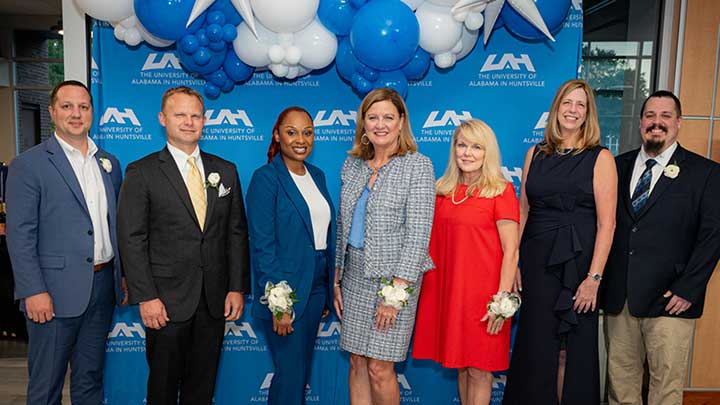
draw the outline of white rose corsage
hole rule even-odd
[[[207,189],[207,187],[218,188],[220,181],[220,176],[217,172],[213,172],[208,175],[207,180],[205,185]]]
[[[498,317],[505,319],[512,317],[521,305],[521,297],[516,293],[510,293],[506,291],[503,291],[493,295],[492,300],[487,303],[487,311]]]
[[[680,173],[680,169],[678,165],[674,163],[669,165],[668,165],[664,168],[663,173],[665,176],[671,179],[675,179],[679,174]]]
[[[261,303],[268,306],[269,309],[279,321],[282,319],[284,313],[294,314],[293,309],[293,304],[298,301],[298,300],[294,291],[285,280],[275,284],[269,281],[265,284],[265,294],[260,299]]]
[[[100,157],[99,160],[100,163],[104,171],[106,171],[106,173],[111,173],[112,169],[113,168],[112,163],[108,158],[104,157]]]
[[[416,291],[404,283],[397,283],[393,280],[389,280],[384,277],[381,280],[383,286],[377,294],[383,299],[383,304],[394,308],[398,310],[407,305],[408,298]]]

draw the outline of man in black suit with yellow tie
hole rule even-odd
[[[641,111],[640,131],[643,147],[616,157],[619,183],[616,229],[613,244],[603,276],[601,304],[607,315],[609,395],[609,404],[642,404],[641,395],[644,363],[647,357],[650,374],[648,405],[680,405],[695,322],[702,314],[707,284],[720,256],[720,165],[685,149],[677,143],[681,122],[681,105],[677,97],[669,91],[657,91],[646,100]]]
[[[243,295],[250,287],[247,227],[240,185],[235,165],[216,156],[200,151],[198,145],[205,119],[202,95],[187,87],[170,88],[164,95],[159,119],[167,134],[167,147],[130,164],[121,190],[118,211],[118,238],[131,303],[139,304],[142,320],[147,329],[146,355],[150,368],[147,399],[148,404],[177,404],[179,391],[180,404],[211,404],[226,319],[233,322],[241,316],[244,304]]]

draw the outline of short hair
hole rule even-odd
[[[292,112],[298,112],[306,114],[310,119],[312,123],[312,117],[308,111],[301,107],[297,106],[292,106],[285,109],[279,114],[277,119],[273,127],[271,135],[271,142],[269,146],[267,154],[268,158],[268,163],[272,161],[274,157],[278,154],[280,150],[280,146],[279,142],[275,140],[274,135],[277,131],[278,134],[280,126],[284,121],[288,114]]]
[[[579,79],[572,79],[563,83],[556,93],[550,108],[547,124],[544,133],[544,142],[538,146],[539,151],[549,155],[554,154],[556,149],[562,142],[562,138],[559,126],[558,117],[558,111],[563,100],[568,94],[577,89],[581,89],[586,93],[587,100],[585,120],[580,129],[579,144],[574,153],[579,153],[585,150],[593,148],[600,144],[600,129],[597,108],[594,97],[594,93],[591,87],[586,81]]]
[[[483,121],[476,119],[472,119],[463,122],[455,129],[451,143],[448,164],[444,174],[436,183],[436,194],[443,196],[453,195],[461,179],[461,172],[456,160],[456,145],[461,134],[469,143],[481,145],[485,151],[480,177],[473,183],[468,185],[466,195],[470,196],[478,189],[478,197],[491,198],[501,195],[505,191],[507,180],[503,177],[501,169],[501,158],[496,136],[493,130]]]
[[[397,91],[389,88],[379,88],[372,91],[366,95],[361,104],[356,119],[356,132],[353,146],[349,153],[352,156],[360,158],[364,160],[371,160],[374,156],[374,148],[372,143],[364,144],[360,141],[365,134],[365,126],[364,121],[366,113],[373,104],[383,101],[391,101],[403,119],[403,124],[400,131],[398,143],[398,149],[394,155],[401,155],[417,152],[418,148],[411,130],[407,108],[402,97]]]
[[[197,91],[189,87],[185,86],[181,86],[175,87],[166,90],[162,97],[161,108],[163,112],[168,100],[172,96],[176,94],[183,94],[195,97],[197,98],[201,105],[203,113],[205,112],[204,105],[204,100],[201,94]]]
[[[678,117],[682,117],[681,103],[678,97],[673,93],[667,90],[660,90],[656,91],[646,98],[642,105],[640,116],[641,118],[644,114],[645,109],[648,101],[652,98],[670,98],[674,101],[676,110]]]
[[[93,104],[93,100],[92,95],[89,88],[83,83],[79,81],[75,80],[66,80],[56,85],[53,89],[50,94],[50,106],[53,106],[57,100],[57,94],[61,88],[69,86],[74,86],[83,88],[87,93],[90,99],[91,106]]]

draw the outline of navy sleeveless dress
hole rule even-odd
[[[559,350],[565,349],[567,353],[562,405],[599,405],[598,315],[597,310],[580,315],[572,310],[573,296],[581,281],[586,278],[592,258],[597,228],[596,210],[593,189],[593,176],[595,163],[602,148],[596,147],[577,154],[554,154],[549,156],[537,150],[529,168],[526,183],[526,193],[529,204],[529,211],[520,246],[520,264],[523,286],[519,324],[512,354],[503,405],[557,405],[557,376]]]

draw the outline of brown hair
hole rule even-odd
[[[73,80],[67,80],[60,83],[54,87],[50,94],[50,106],[53,106],[57,100],[57,94],[60,89],[67,86],[73,86],[80,87],[85,89],[90,98],[90,102],[92,106],[93,100],[92,95],[88,87],[83,83],[79,81]]]
[[[365,127],[364,120],[367,112],[371,106],[377,102],[386,101],[391,101],[400,114],[403,119],[403,124],[399,135],[398,144],[398,148],[394,155],[402,155],[417,152],[418,148],[411,130],[407,109],[403,99],[395,90],[388,88],[378,88],[367,94],[360,105],[356,121],[356,133],[352,149],[349,151],[349,155],[360,158],[364,160],[371,160],[374,156],[374,148],[372,143],[362,144],[362,138],[365,134]]]
[[[179,86],[181,87],[176,87],[166,90],[162,97],[161,107],[161,111],[164,111],[167,102],[170,97],[176,94],[183,94],[195,97],[198,99],[201,105],[203,112],[205,111],[204,104],[204,100],[201,94],[197,91],[189,87],[183,86]]]
[[[285,109],[279,114],[277,119],[273,127],[271,135],[271,142],[269,146],[267,154],[268,158],[268,163],[270,163],[273,159],[280,151],[280,146],[279,142],[275,140],[275,134],[279,132],[279,128],[289,113],[294,112],[298,112],[306,114],[310,118],[311,122],[313,121],[312,117],[308,111],[301,107],[297,106],[292,106]]]
[[[543,152],[547,155],[552,155],[562,142],[562,135],[560,131],[558,120],[558,112],[561,104],[568,94],[577,89],[581,89],[585,92],[587,99],[585,122],[581,126],[578,144],[574,152],[576,154],[588,149],[598,146],[600,143],[600,130],[597,109],[595,102],[593,90],[588,83],[583,80],[578,79],[574,79],[566,82],[559,88],[555,95],[550,109],[547,123],[544,133],[544,142],[538,146],[539,152]]]

